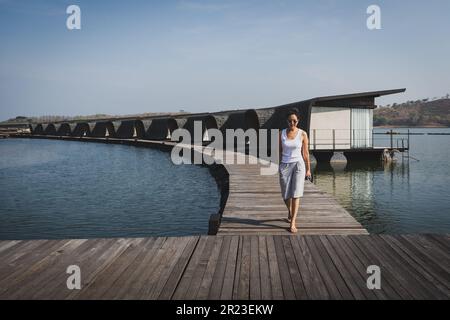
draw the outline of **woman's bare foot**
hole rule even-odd
[[[290,222],[292,218],[291,219],[291,215],[289,211],[288,213],[288,217],[287,218],[288,222]]]
[[[297,233],[298,231],[299,230],[295,227],[297,226],[291,225],[290,230],[291,233]]]

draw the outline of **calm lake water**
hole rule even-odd
[[[402,159],[402,155],[396,155],[397,162],[390,165],[370,165],[349,166],[345,163],[334,163],[330,166],[322,168],[316,168],[315,177],[315,182],[317,186],[331,194],[368,229],[369,233],[450,233],[450,135],[411,135],[410,140],[410,156],[416,159]],[[420,133],[450,133],[450,128],[439,129],[419,128],[411,128],[409,132]],[[375,135],[375,146],[390,146],[389,136]],[[407,132],[407,128],[393,130],[399,132]],[[376,129],[376,132],[385,132],[391,129]],[[336,156],[332,159],[338,159],[342,157]]]
[[[209,215],[219,211],[220,194],[215,181],[206,167],[190,165],[175,166],[171,163],[170,154],[155,150],[127,146],[65,141],[29,139],[1,139],[0,147],[0,240],[11,239],[49,239],[72,238],[175,236],[202,234],[207,234]]]

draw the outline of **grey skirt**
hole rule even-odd
[[[281,190],[283,199],[286,200],[292,198],[298,198],[303,197],[306,171],[305,165],[304,161],[300,161],[293,163],[280,163],[279,168],[279,173]]]

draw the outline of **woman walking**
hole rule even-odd
[[[280,156],[279,169],[280,182],[282,195],[288,209],[288,220],[290,223],[290,232],[297,233],[296,220],[300,202],[300,197],[303,197],[305,177],[309,178],[311,177],[309,156],[308,137],[306,132],[298,128],[299,119],[298,112],[295,108],[287,112],[287,118],[288,128],[283,130],[279,136],[279,152]]]

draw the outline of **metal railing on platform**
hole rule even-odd
[[[310,150],[340,150],[363,149],[380,148],[409,150],[410,146],[410,131],[404,132],[396,132],[391,129],[385,132],[380,132],[379,130],[353,129],[313,129],[310,131],[309,144]],[[384,138],[387,134],[390,137]]]

